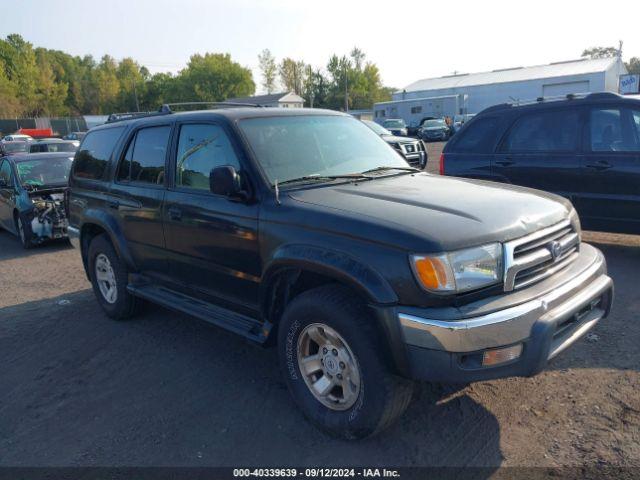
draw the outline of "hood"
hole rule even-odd
[[[404,137],[392,135],[381,135],[381,136],[386,142],[391,143],[413,143],[417,141],[416,139],[408,137]]]
[[[448,127],[446,126],[436,126],[432,127],[422,127],[422,130],[425,131],[439,131],[448,129]]]
[[[331,213],[333,217],[314,224],[312,228],[325,228],[345,234],[420,252],[448,251],[497,241],[502,242],[517,238],[566,219],[572,207],[567,200],[552,194],[510,185],[475,180],[436,176],[424,173],[397,176],[354,183],[292,191],[288,192],[290,198],[319,212]]]

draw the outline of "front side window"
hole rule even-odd
[[[160,126],[139,129],[134,138],[129,145],[120,166],[118,173],[118,180],[127,182],[146,183],[160,185],[164,184],[164,179],[165,161],[171,127],[167,126]]]
[[[179,136],[176,163],[176,186],[201,190],[209,190],[209,173],[215,168],[221,166],[233,166],[236,170],[240,170],[240,165],[228,137],[220,126],[211,124],[186,124],[181,127]]]
[[[73,171],[74,177],[90,179],[102,179],[117,141],[125,128],[123,127],[117,127],[94,131],[87,134],[77,154],[74,162]]]
[[[241,120],[239,125],[263,170],[271,183],[280,182],[308,176],[329,176],[359,173],[379,167],[388,167],[407,168],[408,164],[378,135],[360,121],[351,117],[337,116],[309,115],[256,118]]]
[[[639,151],[638,139],[636,123],[630,110],[613,108],[614,109],[592,109],[590,116],[590,125],[591,151],[598,152],[612,152]]]
[[[4,160],[6,161],[2,161],[2,163],[0,166],[0,180],[3,180],[4,185],[9,186],[9,187],[13,185],[11,167],[8,161]]]
[[[511,129],[503,145],[502,151],[513,153],[524,152],[571,152],[577,150],[579,134],[579,112],[574,110],[564,110],[527,114],[520,118]]]

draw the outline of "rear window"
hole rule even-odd
[[[88,133],[80,147],[80,150],[77,152],[73,166],[73,176],[77,178],[93,179],[96,180],[102,179],[106,170],[117,141],[125,128],[123,126],[114,128],[104,129]]]
[[[469,123],[464,130],[463,130],[454,137],[453,151],[458,152],[490,153],[496,141],[498,130],[499,117],[486,117],[474,119],[473,123]]]
[[[577,150],[579,133],[579,113],[574,110],[559,110],[525,115],[518,120],[509,132],[502,146],[500,151],[513,153],[522,152],[571,152]]]

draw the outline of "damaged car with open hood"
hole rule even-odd
[[[0,227],[18,236],[25,249],[49,240],[66,238],[68,225],[64,198],[73,157],[67,152],[62,153],[29,154],[6,157],[0,160]]]

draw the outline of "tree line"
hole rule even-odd
[[[295,92],[304,98],[308,106],[319,108],[342,109],[369,109],[377,102],[390,100],[394,89],[383,86],[378,68],[373,62],[367,61],[365,53],[357,48],[353,48],[349,55],[338,56],[334,54],[329,58],[326,68],[315,68],[301,60],[297,60],[287,57],[278,62],[267,48],[258,56],[263,88],[268,94],[279,91]]]
[[[107,54],[98,60],[90,55],[74,56],[62,51],[36,47],[15,33],[0,40],[0,118],[79,115],[77,114],[107,114],[115,112],[156,110],[163,103],[199,101],[212,102],[253,95],[256,89],[251,70],[232,60],[229,54],[215,53],[193,54],[185,68],[177,73],[151,73],[148,69],[131,58],[115,59]],[[312,67],[304,62],[287,58],[278,63],[267,49],[258,56],[266,92],[293,91],[304,97],[308,106],[343,109],[345,105],[345,82],[348,93],[348,108],[371,108],[374,102],[390,99],[391,89],[383,87],[377,65],[365,60],[365,54],[356,48],[349,55],[340,57],[333,55],[329,60],[326,70]]]
[[[90,55],[73,56],[61,51],[35,47],[18,35],[13,33],[0,41],[0,117],[19,117],[60,116],[82,114],[105,114],[116,112],[157,109],[161,103],[188,101],[219,101],[234,96],[252,95],[256,89],[251,70],[233,61],[228,54],[210,53],[192,55],[186,67],[177,74],[163,73],[151,74],[148,69],[129,57],[118,61],[107,54],[97,61]]]

